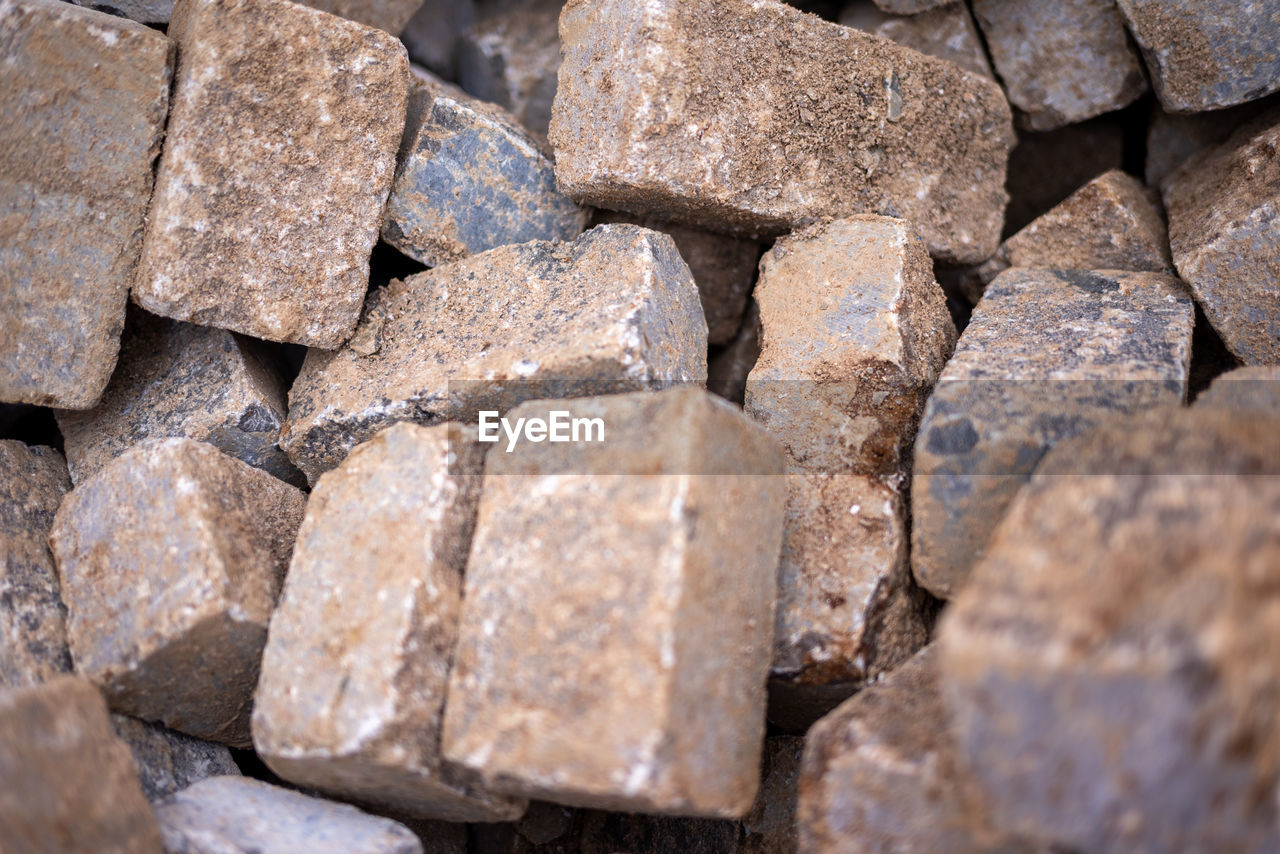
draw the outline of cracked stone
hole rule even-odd
[[[122,715],[112,714],[111,721],[113,732],[129,747],[145,798],[153,802],[209,777],[241,774],[226,746],[194,738],[158,725]]]

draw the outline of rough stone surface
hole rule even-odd
[[[197,739],[157,725],[126,716],[113,714],[111,720],[113,732],[129,747],[139,779],[143,793],[149,801],[155,801],[209,777],[241,774],[226,746]]]
[[[58,506],[71,486],[63,457],[50,448],[10,440],[0,441],[0,689],[35,685],[72,670],[66,637],[65,610],[60,597],[59,578],[47,540]]]
[[[930,10],[904,17],[887,15],[878,12],[877,8],[861,0],[846,7],[840,18],[841,25],[855,27],[926,54],[950,61],[971,72],[993,79],[994,74],[980,35],[967,5],[963,2],[946,2]]]
[[[1051,130],[1121,108],[1140,97],[1149,88],[1140,58],[1129,42],[1123,21],[1112,0],[1061,0],[1052,4],[1022,2],[1018,0],[973,0],[973,9],[1011,103],[1019,109],[1027,127],[1036,130]]]
[[[130,283],[137,263],[143,221],[152,187],[152,162],[159,152],[167,105],[171,68],[169,43],[161,34],[129,21],[54,0],[3,0],[0,4],[0,140],[0,400],[79,408],[93,405],[106,387],[115,363]]]
[[[562,402],[530,402],[509,417],[543,417],[556,408],[605,422],[603,443],[519,444],[512,453],[490,452],[467,576],[462,621],[445,713],[444,756],[476,770],[494,787],[577,806],[731,819],[747,814],[757,794],[777,564],[784,510],[783,452],[775,441],[729,404],[700,389],[687,388]],[[601,516],[600,507],[614,507],[618,516]]]
[[[300,0],[307,5],[365,25],[383,30],[393,35],[399,35],[408,22],[423,4],[423,0]]]
[[[88,682],[70,675],[40,685],[0,692],[0,822],[6,854],[108,854],[159,854],[162,850],[159,829],[140,788],[127,748],[112,733],[105,704],[99,692]]]
[[[1036,849],[1020,845],[995,829],[982,795],[960,764],[960,757],[950,738],[939,680],[936,649],[931,645],[879,682],[866,688],[816,724],[806,736],[797,811],[801,848],[807,854],[860,854],[874,852],[945,852],[957,854],[1013,854]]]
[[[279,605],[271,622],[252,719],[256,751],[278,775],[296,784],[399,814],[456,821],[496,821],[518,818],[524,803],[491,796],[440,757],[439,738],[451,657],[457,636],[463,574],[475,519],[484,455],[473,430],[449,423],[428,428],[399,423],[354,450],[341,466],[321,477],[312,493]]]
[[[1156,103],[1151,106],[1146,139],[1145,176],[1147,185],[1152,188],[1160,188],[1167,177],[1193,156],[1205,150],[1214,148],[1224,142],[1245,122],[1255,119],[1264,111],[1280,103],[1280,97],[1271,97],[1231,108],[1196,114],[1178,114],[1165,111]]]
[[[725,344],[733,340],[740,328],[754,282],[761,249],[757,242],[619,212],[598,211],[593,219],[596,224],[615,223],[632,223],[666,233],[672,237],[681,256],[689,266],[698,289],[708,328],[708,343],[714,346]]]
[[[1242,367],[1228,372],[1215,379],[1208,389],[1197,398],[1195,404],[1199,408],[1225,409],[1232,411],[1260,411],[1280,414],[1280,366],[1264,367]]]
[[[277,444],[286,411],[284,385],[254,344],[225,331],[170,321],[135,310],[130,313],[116,370],[100,402],[92,410],[61,411],[57,414],[73,482],[83,483],[116,457],[143,440],[183,436],[207,442],[227,454],[297,485],[301,477]]]
[[[164,837],[166,851],[178,854],[295,854],[301,850],[312,854],[423,854],[421,843],[409,829],[392,820],[369,815],[353,807],[313,797],[244,777],[214,777],[193,785],[156,805],[156,816]]]
[[[395,153],[401,140],[407,95],[407,58],[402,44],[386,33],[284,0],[180,0],[169,32],[180,48],[173,101],[133,299],[152,313],[268,339],[326,348],[338,347],[353,332],[368,285],[368,263],[394,173]]]
[[[475,22],[477,12],[474,0],[426,0],[409,20],[400,34],[412,61],[447,79],[455,79],[457,49],[461,36]]]
[[[1173,257],[1180,275],[1190,286],[1207,317],[1231,352],[1246,365],[1280,365],[1280,220],[1280,111],[1241,127],[1226,143],[1191,160],[1166,180],[1164,192]]]
[[[1107,115],[1081,123],[1046,132],[1020,131],[1017,145],[1010,154],[1007,186],[1011,198],[1006,214],[1004,235],[1009,237],[1061,202],[1082,186],[1107,170],[1124,168],[1125,126],[1115,115]]]
[[[1005,241],[993,258],[978,268],[969,297],[975,303],[983,288],[1008,267],[1173,272],[1166,227],[1156,197],[1135,178],[1119,170],[1110,170],[1086,184],[1061,203]]]
[[[917,581],[937,596],[948,599],[960,588],[1008,503],[1048,448],[1112,415],[1185,400],[1194,312],[1190,296],[1178,280],[1165,274],[1026,269],[1011,269],[1000,275],[986,291],[926,407],[916,441],[912,496],[912,565]]]
[[[1155,91],[1166,110],[1185,113],[1218,109],[1253,100],[1280,89],[1280,50],[1276,50],[1280,34],[1280,8],[1269,0],[1116,0],[1143,55],[1154,82]]]
[[[100,686],[113,710],[163,724],[198,737],[241,747],[249,745],[249,713],[266,632],[305,506],[305,496],[297,489],[193,439],[150,440],[121,456],[65,499],[58,512],[50,538],[68,611],[68,634],[75,670]]]
[[[709,355],[707,389],[732,402],[742,405],[745,399],[745,390],[748,377],[761,352],[759,308],[754,299],[749,299],[738,333],[727,345]]]
[[[1274,721],[1280,712],[1280,684],[1272,663],[1280,647],[1280,602],[1271,579],[1280,556],[1280,418],[1172,408],[1113,423],[1052,450],[998,528],[969,585],[945,615],[940,632],[940,668],[959,750],[986,791],[1000,825],[1079,851],[1134,854],[1175,850],[1266,852],[1280,847],[1275,801],[1280,752]]]
[[[420,262],[433,266],[500,246],[538,240],[571,240],[583,231],[588,213],[556,189],[553,163],[544,148],[505,111],[476,100],[421,71],[411,77],[408,122],[400,162],[384,214],[381,233],[384,240]]]
[[[497,104],[511,112],[531,133],[546,138],[557,87],[557,75],[561,62],[561,47],[558,32],[558,22],[563,0],[534,0],[529,3],[495,11],[466,31],[457,47],[457,78],[460,85],[474,96]]]
[[[560,21],[565,53],[551,131],[561,189],[583,202],[681,221],[713,230],[777,234],[820,219],[869,212],[906,218],[915,224],[934,255],[969,264],[983,260],[995,250],[1003,217],[1005,165],[1014,140],[1008,106],[997,84],[948,63],[820,19],[780,3],[739,0],[607,0],[603,3],[575,0],[567,5]]]
[[[356,336],[337,353],[311,352],[290,392],[290,407],[281,445],[311,480],[340,462],[350,448],[397,420],[433,423],[449,420],[475,423],[479,409],[507,410],[520,400],[633,390],[659,384],[706,382],[706,329],[692,277],[670,238],[635,226],[600,226],[567,245],[540,241],[495,249],[388,285],[372,296]]]

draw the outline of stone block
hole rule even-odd
[[[912,220],[933,255],[968,264],[984,260],[996,249],[1003,216],[1005,167],[1013,139],[1009,109],[997,85],[957,66],[811,16],[779,2],[684,0],[576,2],[561,15],[564,56],[550,134],[561,189],[584,203],[656,216],[718,231],[776,235],[818,220],[860,213],[878,213]]]
[[[479,409],[506,410],[520,401],[538,397],[568,397],[706,380],[706,329],[693,279],[670,238],[635,226],[600,226],[568,244],[537,242],[495,249],[391,284],[372,296],[357,334],[345,348],[335,353],[310,352],[293,389],[281,445],[311,480],[339,463],[349,449],[395,421],[476,423]]]
[[[62,455],[44,446],[29,446],[15,440],[0,441],[0,689],[35,685],[72,670],[66,637],[65,610],[60,597],[59,577],[47,540],[57,509],[71,485]]]
[[[584,230],[587,212],[556,190],[554,168],[548,152],[505,111],[470,97],[421,71],[411,76],[409,116],[401,157],[383,218],[381,237],[400,251],[430,267],[501,246],[537,240],[571,240]]]
[[[68,612],[68,634],[75,670],[100,686],[114,711],[162,723],[181,732],[238,747],[249,746],[249,713],[267,629],[305,506],[302,492],[205,444],[187,438],[149,441],[122,455],[68,496],[59,509],[50,537]]]
[[[188,854],[222,854],[230,852],[254,852],[258,854],[295,854],[301,850],[313,854],[423,854],[422,844],[409,829],[392,820],[369,815],[349,805],[332,802],[244,777],[214,777],[195,784],[156,805],[156,816],[164,837],[166,850]]]
[[[1060,441],[1083,432],[1107,417],[1164,403],[1181,403],[1186,397],[1194,310],[1183,284],[1167,274],[1027,269],[1011,269],[1000,275],[986,291],[926,407],[916,441],[912,490],[912,566],[917,581],[936,596],[949,599],[961,586],[1009,502],[1047,450]]]
[[[484,454],[473,430],[449,423],[428,428],[399,423],[354,450],[341,466],[321,477],[312,493],[279,605],[272,619],[252,716],[255,749],[272,770],[288,781],[399,815],[455,821],[497,821],[518,818],[524,803],[491,795],[440,756],[440,724],[461,607],[462,578],[475,519]]]
[[[1242,126],[1223,144],[1190,160],[1165,181],[1164,192],[1173,257],[1180,275],[1190,286],[1207,317],[1233,355],[1246,365],[1280,365],[1280,235],[1275,226],[1280,213],[1280,113],[1275,112]]]
[[[151,313],[268,339],[324,348],[337,348],[354,330],[368,284],[369,260],[391,183],[406,110],[408,68],[403,45],[386,33],[284,0],[180,0],[169,30],[179,50],[173,104],[132,298]]]
[[[1280,57],[1275,48],[1280,32],[1280,8],[1267,0],[1117,0],[1118,6],[1144,56],[1158,97],[1167,111],[1184,113],[1214,110],[1253,100],[1280,89]]]
[[[223,452],[296,485],[301,477],[277,444],[286,412],[284,384],[253,343],[226,331],[176,322],[131,310],[117,368],[100,402],[92,409],[80,411],[64,410],[56,413],[74,483],[83,483],[126,450],[147,439],[182,437],[208,442]]]
[[[1148,86],[1140,57],[1129,41],[1123,21],[1112,0],[1065,0],[1050,4],[1021,2],[1017,0],[973,0],[973,10],[1011,103],[1021,111],[1020,118],[1030,130],[1051,130],[1125,107],[1147,91]]]
[[[0,690],[0,819],[5,851],[14,854],[107,854],[159,854],[163,850],[156,820],[144,797],[127,748],[112,733],[104,700],[92,684],[73,676],[61,676],[39,685],[13,690]]]
[[[508,110],[530,131],[540,137],[546,138],[557,87],[557,76],[561,61],[561,47],[558,32],[558,19],[565,0],[533,0],[523,4],[511,4],[482,16],[480,21],[464,32],[457,47],[457,78],[460,85],[475,97],[494,103]]]
[[[141,233],[152,188],[152,162],[160,151],[172,70],[169,42],[163,35],[138,24],[56,0],[3,0],[0,4],[0,148],[0,400],[72,408],[92,407],[104,390],[115,364],[129,290],[139,255]]]
[[[306,5],[375,28],[383,30],[393,35],[399,35],[409,21],[422,5],[424,0],[300,0]]]
[[[226,746],[194,738],[161,726],[123,715],[112,714],[111,719],[112,730],[129,748],[145,798],[154,802],[201,780],[216,776],[239,775],[240,771]]]
[[[1241,412],[1250,411],[1270,412],[1280,414],[1280,366],[1243,367],[1232,370],[1214,379],[1211,385],[1195,401],[1196,408],[1210,408]]]
[[[478,771],[495,788],[576,806],[704,817],[738,818],[749,811],[757,793],[784,495],[783,452],[776,442],[728,403],[696,388],[565,401],[525,403],[508,417],[547,417],[556,408],[603,421],[603,442],[528,443],[488,455],[474,543],[467,568],[463,615],[445,711],[444,756]]]
[[[886,15],[864,0],[857,0],[845,8],[840,18],[841,25],[857,28],[934,57],[950,61],[970,72],[994,79],[994,74],[979,32],[966,3],[947,0],[930,10],[906,16]]]

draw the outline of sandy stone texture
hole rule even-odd
[[[564,0],[531,0],[525,3],[506,4],[506,8],[491,9],[475,24],[464,32],[457,47],[457,78],[460,85],[475,97],[494,103],[510,111],[532,133],[542,138],[547,136],[557,84],[557,75],[561,62],[561,48],[557,24]]]
[[[284,0],[179,0],[169,32],[179,47],[172,109],[133,297],[147,311],[179,320],[230,329],[259,338],[325,348],[337,348],[353,331],[368,284],[369,260],[391,184],[406,111],[408,64],[403,45],[386,33]]]
[[[867,0],[858,0],[846,7],[839,20],[841,25],[857,28],[929,55],[952,62],[968,71],[994,79],[994,73],[977,27],[966,3],[962,2],[947,2],[927,11],[903,16],[885,14]]]
[[[1280,9],[1270,0],[1117,0],[1118,6],[1143,53],[1161,104],[1171,112],[1186,113],[1213,110],[1254,100],[1280,89],[1280,51],[1276,50],[1280,32]]]
[[[303,851],[313,854],[423,854],[422,844],[409,829],[392,820],[369,815],[349,805],[328,801],[244,777],[215,777],[200,782],[157,804],[155,813],[164,837],[166,851],[184,854],[225,854],[232,852],[263,854],[293,854]]]
[[[926,407],[916,441],[912,493],[912,566],[917,581],[936,596],[949,599],[960,589],[1011,499],[1048,449],[1111,416],[1186,399],[1194,312],[1190,295],[1179,280],[1166,274],[1015,268],[1000,275],[986,291]]]
[[[691,274],[668,236],[630,225],[599,226],[571,243],[536,242],[499,248],[392,283],[372,295],[356,336],[336,354],[312,350],[290,392],[290,408],[281,443],[295,464],[312,479],[338,464],[352,447],[395,421],[476,423],[480,409],[506,410],[522,400],[610,393],[680,383],[706,382],[706,327]]]
[[[1101,854],[1181,850],[1266,852],[1279,846],[1275,795],[1280,769],[1280,741],[1273,723],[1280,712],[1280,684],[1272,664],[1280,647],[1280,602],[1271,579],[1280,556],[1280,418],[1170,408],[1114,422],[1053,450],[1010,508],[965,589],[944,616],[940,632],[940,669],[960,753],[987,793],[1001,825],[1067,848]]]
[[[423,4],[423,0],[301,0],[305,5],[388,32],[392,35],[399,35],[408,22]]]
[[[0,689],[35,685],[72,670],[66,637],[65,614],[56,567],[47,540],[58,507],[71,486],[63,456],[50,448],[8,440],[0,441]]]
[[[1190,160],[1165,181],[1164,198],[1174,261],[1181,276],[1190,286],[1208,319],[1232,353],[1246,365],[1280,365],[1280,234],[1277,230],[1280,201],[1280,112],[1274,111],[1238,129],[1225,143]]]
[[[299,490],[193,439],[166,439],[147,442],[124,454],[70,494],[59,509],[50,537],[68,612],[68,634],[75,670],[100,686],[113,710],[155,722],[194,736],[239,747],[249,747],[249,713],[267,629],[307,500]]]
[[[461,607],[462,578],[475,520],[484,454],[473,429],[445,423],[430,428],[398,423],[355,449],[342,465],[321,477],[310,499],[279,605],[272,619],[255,701],[253,732],[257,752],[276,773],[295,784],[398,814],[455,821],[514,820],[525,803],[491,795],[440,756],[440,724]]]
[[[96,688],[82,678],[62,676],[42,684],[14,690],[0,690],[0,820],[5,851],[14,854],[159,854],[163,850],[158,825],[143,795],[128,749],[112,733],[105,703]]]
[[[582,202],[652,215],[713,230],[777,235],[820,219],[874,212],[912,220],[934,256],[961,263],[984,261],[997,247],[1005,203],[1005,166],[1014,140],[1009,108],[997,84],[949,63],[820,19],[778,2],[699,0],[573,0],[560,17],[564,57],[550,135],[561,189]]]
[[[410,81],[407,128],[397,171],[380,229],[384,240],[429,267],[505,245],[538,240],[571,240],[583,231],[588,213],[556,189],[554,169],[548,150],[504,110],[471,97],[418,68]]]
[[[1280,366],[1262,367],[1240,367],[1217,377],[1206,391],[1195,400],[1196,408],[1212,408],[1233,411],[1262,411],[1280,414]]]
[[[1149,88],[1140,57],[1129,41],[1123,21],[1112,0],[1060,0],[1054,3],[1027,3],[1020,0],[973,0],[973,9],[1011,103],[1021,111],[1021,118],[1031,130],[1050,130],[1122,108],[1140,97]]]
[[[0,136],[0,400],[74,408],[91,407],[101,395],[115,365],[129,288],[138,258],[143,222],[152,188],[152,164],[160,150],[172,70],[169,42],[159,33],[132,22],[55,0],[3,0],[0,4]]]
[[[94,408],[81,411],[63,410],[56,413],[74,483],[83,483],[126,450],[147,439],[182,437],[208,442],[223,452],[298,486],[301,476],[277,445],[286,410],[284,385],[256,343],[222,330],[171,321],[135,309],[129,313],[118,366],[103,396]]]
[[[129,747],[144,795],[148,800],[154,802],[201,780],[215,776],[239,775],[240,772],[227,746],[191,737],[164,727],[124,715],[111,714],[112,731]]]
[[[749,813],[757,792],[765,719],[765,693],[784,506],[783,453],[776,441],[729,404],[701,389],[686,388],[566,401],[525,403],[509,417],[545,417],[555,408],[604,422],[604,442],[520,443],[513,452],[490,450],[466,584],[461,628],[445,713],[444,756],[478,771],[493,787],[579,807],[735,819]]]

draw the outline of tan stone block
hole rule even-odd
[[[782,450],[771,438],[730,405],[700,389],[685,389],[521,405],[507,417],[545,417],[554,409],[603,421],[603,442],[527,443],[488,455],[475,539],[468,565],[462,622],[445,713],[444,756],[478,771],[493,787],[577,806],[709,817],[739,817],[750,809],[757,790],[783,501]]]
[[[62,501],[50,537],[68,610],[68,633],[75,670],[100,686],[112,708],[202,738],[241,747],[249,745],[249,714],[267,629],[306,503],[299,490],[206,445],[186,438],[149,441],[122,455]]]
[[[153,802],[209,777],[241,774],[227,746],[194,738],[158,725],[123,715],[111,714],[112,730],[129,748],[145,797]]]
[[[778,234],[821,219],[874,212],[912,220],[934,256],[974,264],[995,252],[1003,219],[1005,166],[1013,140],[1009,109],[997,85],[957,66],[810,16],[782,3],[739,0],[608,0],[601,2],[573,0],[560,17],[564,57],[550,134],[561,188],[582,202],[656,216],[719,231]]]
[[[169,31],[179,48],[173,103],[133,297],[147,311],[180,320],[229,329],[265,339],[334,349],[351,335],[368,285],[368,264],[393,176],[406,108],[408,69],[404,46],[386,33],[284,0],[179,0]]]

